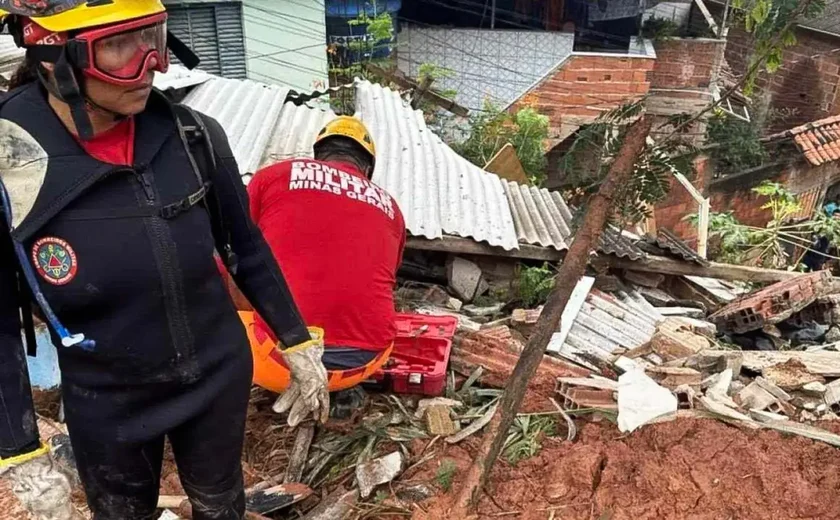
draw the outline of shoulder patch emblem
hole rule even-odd
[[[51,284],[60,286],[69,283],[76,275],[78,268],[77,258],[74,250],[67,242],[55,237],[44,237],[35,242],[32,248],[32,261],[41,277]]]

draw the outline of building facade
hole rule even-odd
[[[168,22],[169,30],[192,48],[201,60],[199,68],[210,73],[229,78],[243,78],[247,77],[246,45],[243,21],[242,2],[238,0],[201,1],[197,0],[170,0],[165,2],[169,16]]]

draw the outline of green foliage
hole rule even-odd
[[[594,123],[580,129],[574,141],[562,161],[562,167],[568,187],[583,192],[586,197],[596,193],[603,182],[616,155],[622,146],[627,128],[643,111],[643,100],[635,102],[623,105],[601,115]],[[680,139],[672,139],[660,144],[649,145],[637,159],[632,177],[617,193],[615,215],[628,224],[636,223],[648,217],[652,206],[666,197],[670,186],[670,180],[674,173],[681,173],[689,177],[693,176],[693,159],[696,151],[691,145]]]
[[[836,219],[822,211],[818,210],[811,221],[811,229],[816,236],[828,238],[831,243],[836,244],[840,244],[840,219]]]
[[[546,437],[552,437],[557,435],[557,423],[554,417],[550,416],[525,415],[517,417],[507,437],[504,449],[504,456],[511,464],[515,465],[519,462],[535,456],[542,447],[542,440]]]
[[[449,459],[445,459],[441,464],[437,471],[435,480],[444,492],[450,492],[457,470],[455,463]]]
[[[377,59],[373,57],[378,50],[390,46],[390,41],[394,33],[393,21],[389,13],[385,12],[372,17],[363,10],[358,17],[347,21],[351,27],[365,26],[365,33],[362,37],[350,40],[346,46],[332,45],[328,47],[328,52],[330,67],[329,72],[339,82],[351,81],[356,77],[375,82],[380,82],[380,78],[368,70],[368,65],[383,65],[389,60]],[[353,113],[352,98],[347,91],[343,91],[331,99],[331,103],[334,109],[341,113]]]
[[[811,19],[821,15],[826,5],[826,0],[733,0],[732,5],[736,18],[741,22],[746,31],[752,34],[754,39],[753,53],[750,59],[750,70],[764,59],[763,65],[767,72],[773,73],[781,66],[784,48],[796,45],[795,24],[790,23],[795,19]],[[743,91],[749,96],[754,87],[758,68],[748,77]]]
[[[840,220],[836,221],[820,210],[809,220],[793,224],[790,219],[803,209],[798,199],[781,184],[765,181],[751,191],[768,198],[762,208],[771,211],[771,219],[764,228],[748,226],[740,223],[731,212],[725,213],[714,213],[710,214],[709,237],[718,241],[715,259],[727,263],[753,265],[769,268],[796,270],[800,269],[800,260],[805,251],[809,251],[814,236],[825,236],[835,243],[840,243]],[[798,247],[801,252],[799,257],[791,259],[789,251]],[[697,215],[692,215],[686,218],[696,224],[698,220]]]
[[[768,160],[769,154],[760,140],[759,130],[755,124],[732,117],[720,111],[713,116],[709,118],[707,133],[708,142],[720,145],[710,151],[713,158],[719,170],[728,173],[732,173],[759,166]]]
[[[519,295],[524,306],[529,308],[536,307],[546,302],[549,295],[555,284],[555,272],[547,262],[541,267],[534,267],[522,266],[520,271],[519,284]]]
[[[681,28],[679,24],[671,20],[662,18],[650,17],[642,25],[641,33],[643,37],[658,42],[679,36]]]
[[[450,78],[454,76],[454,72],[450,69],[430,63],[424,63],[419,66],[417,81],[421,85],[428,80],[432,80],[432,88],[438,94],[450,100],[454,99],[457,95],[457,91],[453,89],[437,89],[434,83],[440,80]],[[427,98],[423,98],[418,107],[424,114],[425,122],[431,129],[437,133],[442,133],[445,125],[447,121],[451,120],[452,114],[443,110]]]
[[[534,108],[526,107],[513,114],[503,110],[489,101],[485,101],[483,110],[473,112],[470,121],[469,137],[460,143],[451,143],[452,148],[461,155],[478,166],[483,167],[508,142],[513,145],[525,172],[535,185],[539,185],[544,181],[547,162],[545,155],[545,142],[548,137],[549,117],[539,114]]]

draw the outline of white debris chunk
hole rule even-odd
[[[662,387],[641,371],[631,370],[619,377],[618,398],[618,425],[621,432],[632,432],[640,426],[658,417],[671,413],[676,413],[678,406],[678,400],[669,390]]]
[[[393,481],[403,470],[403,465],[404,461],[401,453],[397,451],[388,455],[363,464],[358,465],[356,469],[356,476],[362,498],[368,498],[377,486]]]

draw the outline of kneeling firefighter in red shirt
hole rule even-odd
[[[359,119],[342,115],[320,131],[313,148],[315,159],[291,159],[258,171],[248,187],[251,216],[265,237],[282,270],[305,321],[326,330],[323,361],[329,375],[329,390],[334,392],[351,388],[369,378],[388,360],[396,333],[393,292],[405,242],[405,222],[393,197],[370,180],[375,166],[375,147],[368,131]],[[290,384],[289,372],[283,360],[272,347],[275,341],[270,329],[258,314],[241,311],[240,315],[246,324],[255,362],[254,382],[273,391],[281,392]]]

